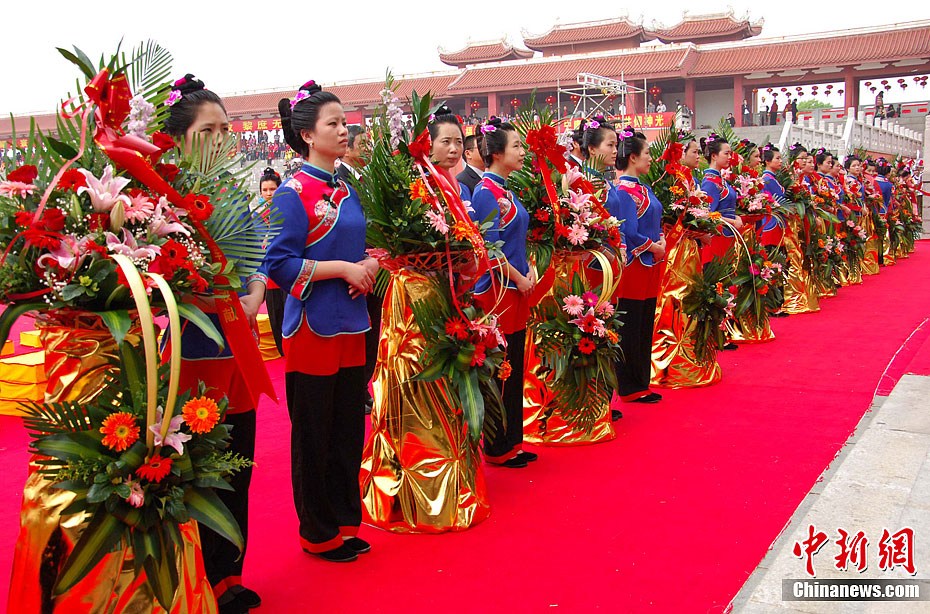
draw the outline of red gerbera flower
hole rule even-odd
[[[198,194],[190,194],[184,200],[189,217],[194,221],[201,222],[207,220],[213,212],[213,206],[206,195]]]
[[[458,340],[463,341],[467,339],[469,335],[468,324],[461,318],[455,318],[447,321],[445,327],[446,334]]]
[[[56,233],[52,233],[33,227],[23,232],[23,237],[27,243],[42,250],[55,250],[60,246],[61,240],[61,236]]]
[[[188,258],[189,252],[185,245],[173,239],[169,239],[166,243],[161,246],[160,254],[162,258],[174,268],[184,265]]]
[[[89,217],[89,230],[93,232],[100,231],[105,231],[109,229],[110,222],[109,213],[92,213]]]
[[[58,183],[59,189],[75,191],[81,187],[86,187],[86,177],[76,169],[68,169],[62,176]]]
[[[579,350],[582,354],[589,355],[596,350],[596,346],[593,341],[587,338],[582,338],[579,342],[577,346]]]
[[[537,220],[541,222],[548,222],[550,218],[550,215],[548,211],[544,209],[540,209],[535,212],[534,216]]]
[[[64,228],[66,216],[62,210],[51,207],[45,209],[42,216],[39,221],[42,228],[48,231],[55,232],[61,231]]]
[[[33,213],[26,211],[18,211],[15,215],[15,221],[18,226],[25,228],[31,227],[33,220]]]
[[[135,473],[140,478],[153,483],[160,483],[170,472],[173,461],[171,458],[166,458],[159,456],[154,456],[145,464],[137,469]]]
[[[32,165],[25,165],[8,173],[7,180],[13,182],[20,182],[30,184],[38,177],[38,171],[36,167]]]

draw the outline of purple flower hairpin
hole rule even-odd
[[[178,90],[172,90],[166,101],[166,105],[170,107],[180,101],[182,97],[182,93]]]
[[[710,133],[705,139],[705,143],[709,143],[713,142],[717,140],[717,135],[713,133]]]
[[[619,132],[619,136],[621,140],[625,140],[625,139],[633,137],[634,133],[630,127],[626,127]]]
[[[497,129],[495,126],[491,125],[485,125],[481,127],[481,132],[484,134],[495,132]]]
[[[586,127],[587,129],[596,130],[600,127],[600,123],[596,120],[592,119],[587,123]]]
[[[762,147],[763,152],[764,151],[768,151],[772,149],[772,145],[771,144],[767,144]]]
[[[291,110],[300,102],[310,97],[310,95],[307,91],[303,90],[299,90],[294,97],[290,102]]]

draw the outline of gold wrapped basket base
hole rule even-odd
[[[84,514],[60,515],[73,499],[73,492],[52,487],[52,483],[37,472],[37,465],[32,463],[24,489],[20,531],[15,548],[7,611],[22,614],[126,613],[141,614],[166,612],[157,603],[142,574],[134,576],[132,549],[127,547],[106,554],[92,572],[64,594],[56,597],[52,590],[58,574],[82,533],[85,520]],[[82,312],[63,311],[45,314],[36,321],[44,351],[44,369],[48,379],[45,402],[89,402],[99,393],[104,376],[112,369],[118,348],[110,332],[96,315]],[[171,614],[216,612],[216,603],[204,569],[197,525],[192,522],[179,526],[184,539],[184,547],[178,552],[180,575],[179,588],[170,609]],[[127,339],[138,341],[137,328],[127,334]]]
[[[434,382],[412,381],[412,377],[421,372],[424,340],[410,306],[435,292],[434,272],[448,270],[449,263],[444,252],[432,254],[417,254],[381,262],[393,274],[383,303],[382,326],[373,386],[374,405],[371,416],[372,431],[365,447],[360,479],[365,522],[397,533],[435,533],[464,530],[486,519],[490,513],[490,505],[477,442],[469,437],[462,409],[443,378]],[[453,252],[453,271],[470,266],[474,259],[470,253]]]

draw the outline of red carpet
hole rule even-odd
[[[822,312],[773,320],[777,341],[721,354],[725,381],[711,388],[664,392],[665,400],[657,406],[626,405],[617,440],[597,446],[569,449],[538,449],[540,461],[523,470],[487,469],[494,508],[490,520],[464,533],[433,536],[401,536],[363,527],[361,535],[373,543],[373,551],[354,564],[334,565],[312,559],[299,550],[290,491],[288,459],[288,423],[284,407],[261,406],[256,472],[252,490],[252,529],[245,581],[265,598],[260,612],[316,611],[320,612],[539,611],[555,607],[564,612],[592,611],[721,612],[757,565],[824,468],[829,465],[869,405],[883,372],[908,338],[926,340],[926,331],[915,331],[930,314],[930,243],[923,241],[913,256],[822,303]],[[0,473],[0,576],[8,578],[24,471],[26,438],[16,419],[0,418],[0,459],[7,471]],[[910,350],[912,358],[930,364],[923,352],[930,343],[921,343]],[[283,391],[281,365],[272,365],[273,382]]]

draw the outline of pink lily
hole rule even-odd
[[[107,248],[110,252],[123,255],[135,260],[143,260],[141,259],[153,260],[160,252],[160,246],[151,245],[140,247],[133,235],[124,228],[121,230],[122,236],[122,240],[114,234],[109,232],[106,233]]]
[[[179,455],[183,455],[184,451],[183,444],[192,438],[190,434],[180,433],[180,428],[184,421],[183,415],[174,416],[171,420],[169,426],[166,436],[162,439],[161,432],[161,428],[163,417],[163,410],[160,406],[157,410],[154,424],[148,427],[149,431],[154,432],[154,445],[159,446],[173,447]]]
[[[75,235],[65,235],[60,242],[57,248],[48,250],[48,253],[43,254],[38,258],[37,263],[40,267],[47,268],[47,262],[54,261],[61,268],[72,272],[76,271],[84,261],[86,257],[86,249],[84,240],[78,241]]]
[[[91,172],[85,169],[78,169],[85,177],[87,185],[78,188],[77,194],[89,193],[92,206],[95,212],[108,213],[119,201],[125,205],[129,204],[129,197],[120,192],[130,183],[130,178],[114,177],[112,166],[108,165],[100,179],[96,178]]]
[[[149,226],[148,230],[159,237],[163,237],[169,234],[176,233],[180,233],[190,237],[190,232],[180,221],[177,215],[164,196],[162,196],[156,206],[149,221]]]

